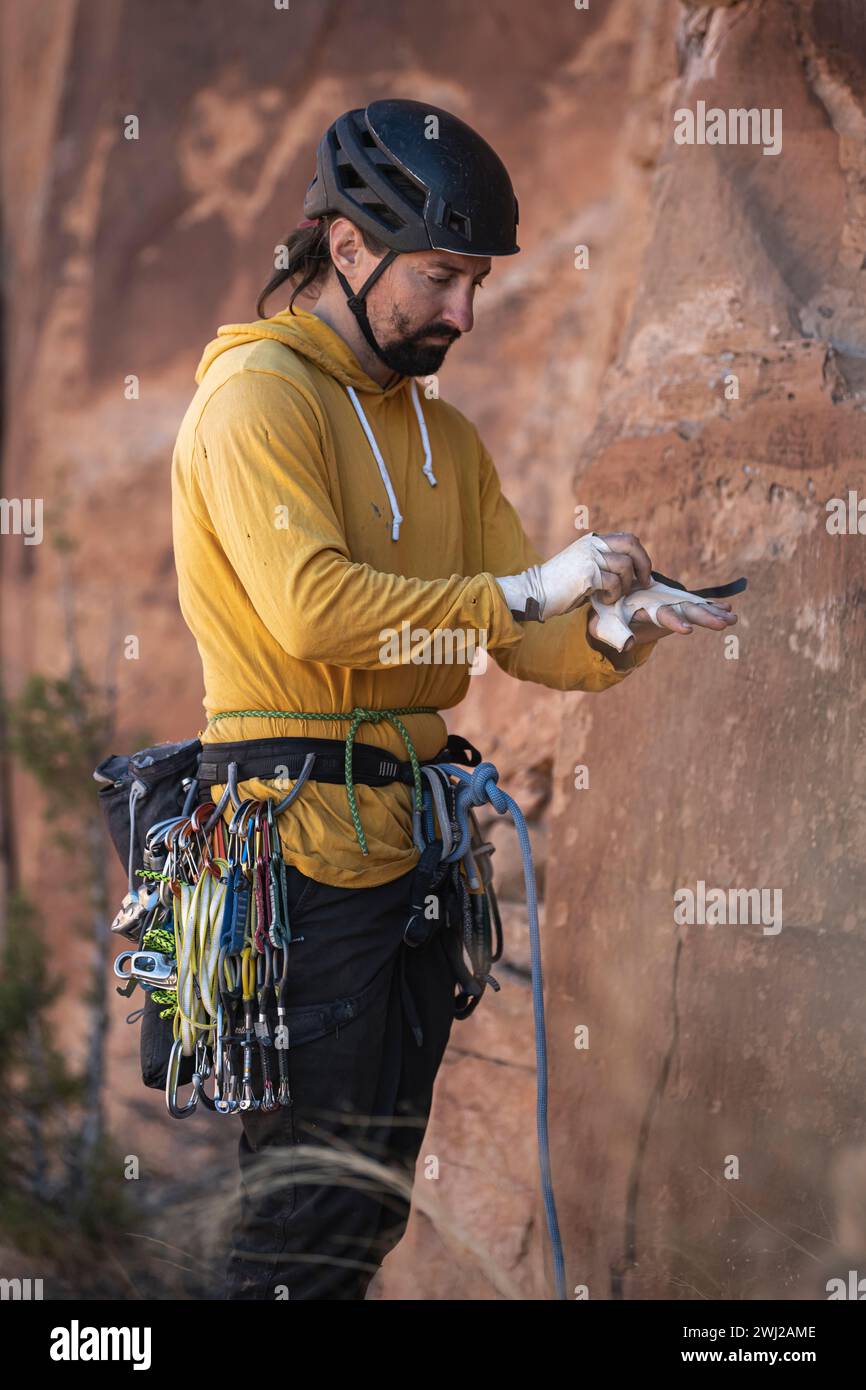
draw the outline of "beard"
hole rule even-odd
[[[398,309],[393,310],[391,328],[399,335],[393,341],[386,344],[379,343],[380,356],[393,371],[405,376],[418,377],[434,374],[440,368],[451,345],[461,334],[456,330],[442,323],[432,322],[418,329],[411,329],[405,316]],[[440,343],[424,342],[427,335],[441,336],[449,341]]]

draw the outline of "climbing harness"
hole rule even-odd
[[[279,710],[245,710],[221,712],[211,716],[211,723],[227,718],[243,717],[297,719],[308,721],[334,721],[347,719],[351,721],[345,742],[344,773],[350,811],[359,844],[364,855],[369,853],[354,790],[353,755],[357,730],[364,722],[376,723],[386,720],[391,723],[403,740],[408,752],[413,775],[415,815],[420,814],[422,793],[420,767],[415,749],[408,731],[398,716],[409,713],[440,713],[436,707],[402,707],[381,710],[357,707],[349,713],[314,713]],[[324,777],[317,771],[315,780],[334,780]],[[223,746],[214,745],[215,751],[220,752]]]
[[[182,764],[188,776],[152,804],[175,804],[174,813],[151,822],[135,759],[108,759],[94,774],[108,797],[121,790],[127,797],[129,892],[112,928],[137,944],[120,952],[113,967],[125,996],[140,986],[146,1006],[128,1018],[142,1018],[142,1069],[147,1085],[164,1084],[168,1112],[175,1118],[188,1118],[199,1106],[222,1115],[292,1106],[288,1049],[341,1026],[377,999],[378,979],[356,996],[313,1009],[289,1009],[287,995],[294,945],[303,940],[290,926],[286,870],[276,821],[310,779],[344,784],[361,851],[368,852],[355,794],[356,782],[381,786],[397,780],[413,787],[413,838],[419,857],[412,877],[403,943],[408,950],[423,946],[441,924],[443,945],[456,982],[454,1017],[467,1018],[487,988],[500,989],[490,970],[503,953],[502,930],[490,860],[494,847],[482,837],[474,812],[482,805],[512,817],[521,847],[529,920],[537,1081],[536,1119],[542,1191],[558,1299],[565,1297],[564,1261],[552,1186],[547,1118],[548,1075],[536,886],[529,837],[519,806],[498,785],[498,770],[461,737],[452,734],[436,758],[421,763],[400,714],[437,711],[430,706],[379,710],[358,707],[346,714],[313,714],[288,711],[229,711],[211,719],[243,716],[350,721],[346,740],[274,738],[223,744],[200,743],[191,769],[189,744],[173,745],[165,760],[174,781]],[[354,739],[361,723],[388,721],[404,739],[408,761]],[[240,783],[277,776],[294,782],[284,797],[241,797]],[[418,1045],[423,1045],[423,1028],[405,976],[406,951],[400,950],[399,981],[407,1022]],[[145,1026],[151,1041],[164,1037],[166,1046],[145,1053]],[[219,801],[198,798],[224,785]],[[130,764],[121,777],[108,778],[123,764]],[[140,865],[135,866],[137,842],[143,846]]]

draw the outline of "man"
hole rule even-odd
[[[279,764],[293,750],[344,753],[347,738],[396,760],[433,760],[448,738],[440,711],[460,703],[469,688],[469,662],[430,659],[424,634],[469,631],[507,673],[553,688],[598,691],[617,684],[648,657],[660,636],[735,622],[727,606],[687,601],[635,612],[632,591],[651,591],[650,559],[633,535],[584,536],[546,563],[530,544],[474,425],[446,401],[421,399],[414,378],[436,372],[453,342],[472,329],[474,294],[490,273],[492,256],[516,254],[517,203],[507,172],[491,147],[454,115],[416,102],[389,100],[343,114],[325,133],[305,202],[306,219],[287,240],[288,260],[258,301],[289,279],[293,303],[272,318],[221,328],[196,370],[199,387],[180,428],[173,464],[173,522],[181,608],[202,656],[214,796],[221,794],[230,758],[240,759],[240,797],[282,797]],[[228,1271],[228,1298],[358,1299],[405,1228],[409,1204],[401,1194],[351,1172],[352,1157],[372,1158],[411,1179],[454,1014],[454,981],[439,931],[419,950],[403,942],[414,864],[411,788],[402,780],[341,785],[314,773],[279,819],[292,925],[288,1063],[291,1104],[242,1112],[242,1208]],[[619,652],[598,638],[606,607],[617,604],[625,639]],[[296,1169],[299,1147],[321,1155],[320,1170]],[[314,295],[312,311],[293,308],[300,292]]]

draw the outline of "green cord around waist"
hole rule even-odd
[[[423,803],[420,767],[415,749],[408,731],[398,716],[405,714],[430,713],[439,714],[437,707],[400,707],[389,709],[370,709],[356,706],[350,713],[338,713],[302,712],[282,710],[240,710],[220,712],[210,717],[208,724],[231,717],[277,718],[326,721],[349,719],[351,723],[345,742],[345,781],[350,811],[357,838],[363,854],[369,854],[358,808],[352,773],[352,755],[356,731],[365,722],[376,723],[386,720],[401,734],[413,771],[415,809],[420,813]]]

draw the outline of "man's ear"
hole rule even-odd
[[[330,233],[330,250],[331,258],[336,267],[348,276],[358,269],[361,257],[365,249],[359,229],[348,218],[337,218],[331,226]]]

